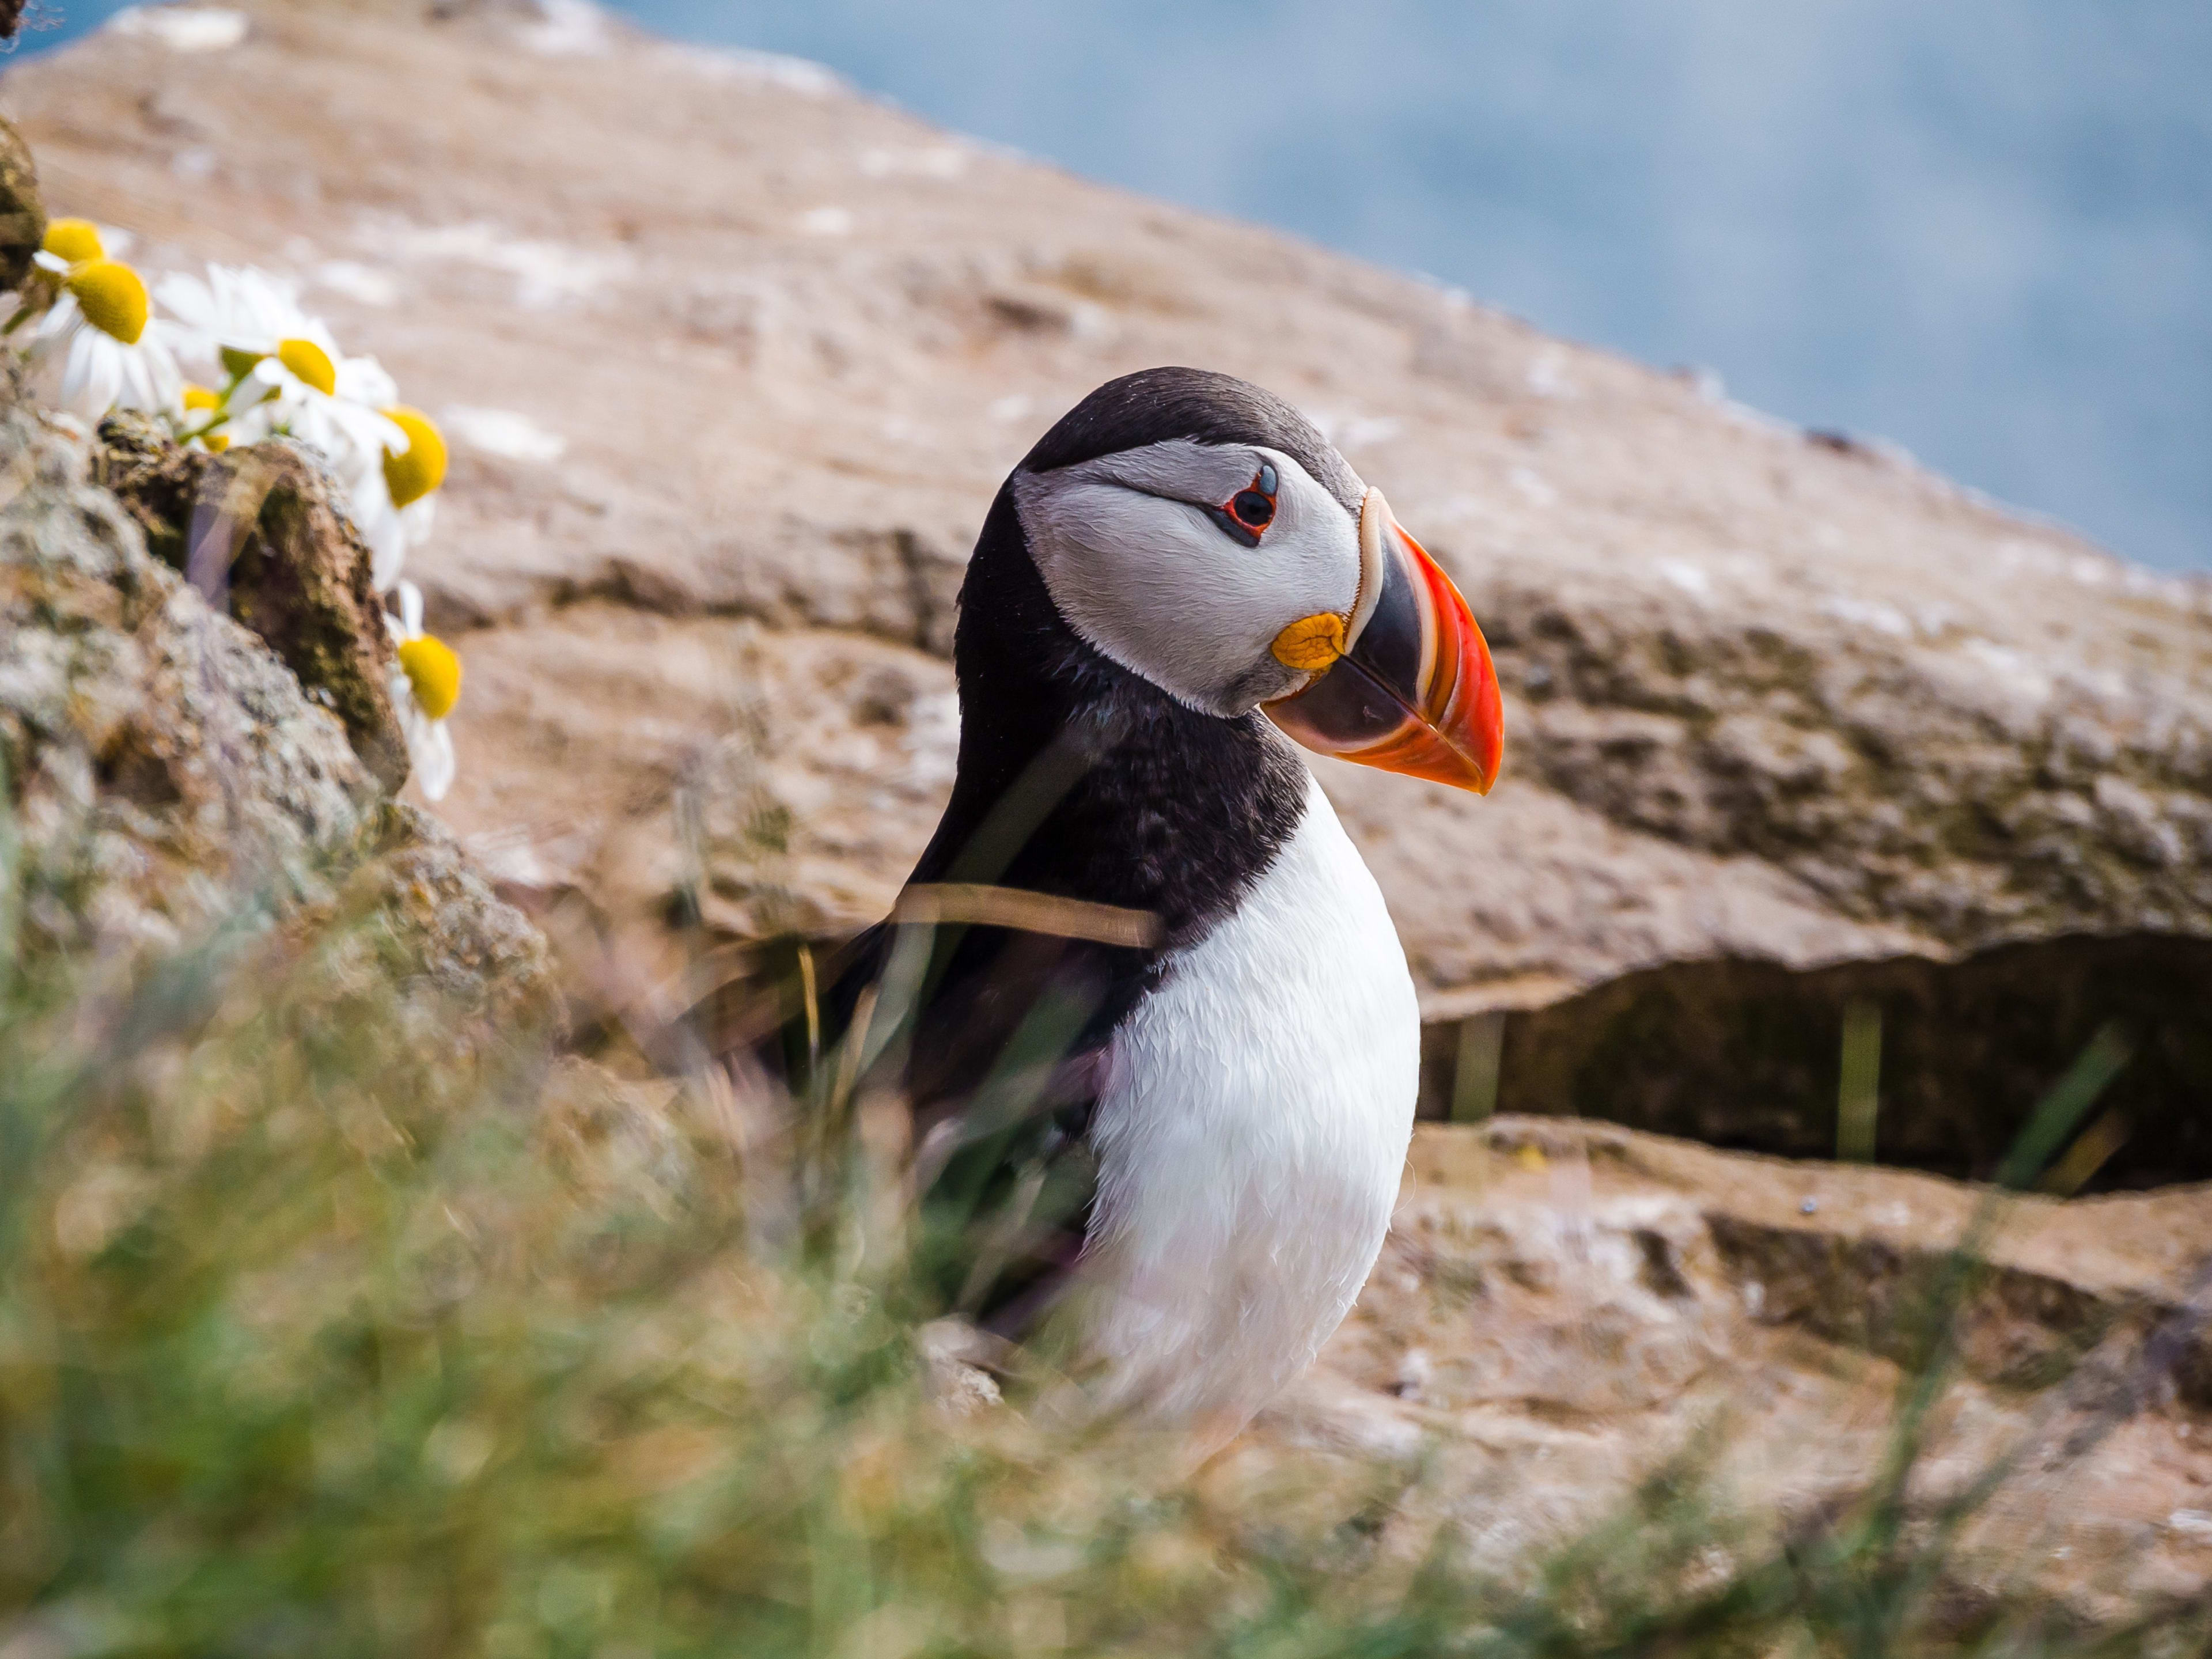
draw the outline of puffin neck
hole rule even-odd
[[[1090,647],[1060,617],[1030,554],[1010,487],[994,501],[963,585],[954,653],[963,714],[957,775],[948,809],[912,880],[988,882],[1156,914],[1170,949],[1193,945],[1230,914],[1290,838],[1304,811],[1307,774],[1288,746],[1257,714],[1228,720],[1190,708]]]

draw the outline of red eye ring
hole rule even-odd
[[[1276,470],[1272,465],[1262,465],[1249,484],[1234,494],[1224,504],[1207,510],[1221,527],[1246,547],[1257,547],[1263,532],[1273,522],[1276,514]]]

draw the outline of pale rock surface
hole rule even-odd
[[[1727,1154],[1610,1126],[1503,1117],[1483,1127],[1419,1125],[1393,1233],[1358,1305],[1311,1373],[1229,1455],[1266,1461],[1292,1449],[1431,1462],[1423,1498],[1394,1522],[1413,1536],[1440,1513],[1462,1523],[1495,1564],[1537,1560],[1621,1511],[1638,1482],[1671,1466],[1722,1505],[1740,1505],[1752,1540],[1830,1518],[1872,1484],[1893,1442],[1899,1404],[1954,1245],[1978,1239],[1990,1267],[1959,1298],[1959,1375],[1942,1391],[1908,1502],[1923,1519],[2003,1456],[2017,1460],[1946,1558],[1947,1590],[1966,1607],[2030,1583],[2091,1626],[2203,1592],[2212,1577],[2212,1193],[2201,1187],[2070,1202],[1991,1197],[1954,1182],[1903,1172]]]

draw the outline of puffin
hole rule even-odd
[[[1306,751],[1486,793],[1503,757],[1501,693],[1483,634],[1452,581],[1310,421],[1273,392],[1218,372],[1164,366],[1106,382],[1053,425],[1009,475],[988,509],[959,594],[953,653],[961,716],[956,777],[942,818],[890,915],[839,956],[755,1054],[801,1104],[890,1091],[912,1115],[917,1274],[939,1310],[1017,1343],[1044,1339],[1096,1408],[1233,1433],[1306,1367],[1352,1305],[1381,1249],[1399,1188],[1418,1097],[1419,1018],[1413,983],[1382,895],[1303,757]]]

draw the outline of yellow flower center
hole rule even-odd
[[[395,507],[404,508],[440,488],[447,471],[447,451],[441,435],[431,420],[415,409],[395,405],[382,411],[407,434],[408,447],[403,453],[386,451],[383,464],[390,495]]]
[[[426,635],[405,641],[398,648],[398,659],[412,688],[416,702],[430,720],[443,720],[458,702],[463,669],[458,654],[434,636]]]
[[[217,432],[204,435],[202,441],[210,453],[222,453],[230,445],[231,440],[228,434]]]
[[[149,303],[146,286],[135,270],[118,262],[98,258],[76,265],[65,281],[88,321],[125,344],[136,344],[143,334],[149,319]]]
[[[187,412],[210,411],[218,407],[220,401],[218,395],[209,388],[194,384],[186,384],[183,391],[183,405]]]
[[[336,368],[330,356],[315,342],[294,337],[279,341],[276,355],[281,363],[302,382],[327,396],[334,393],[337,376]]]
[[[105,251],[96,228],[90,222],[78,218],[64,218],[50,222],[42,241],[43,251],[72,264],[104,258]]]

